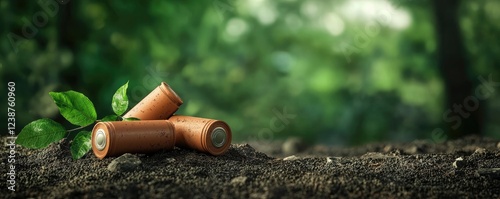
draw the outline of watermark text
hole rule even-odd
[[[7,177],[6,182],[7,180],[7,188],[12,191],[15,191],[16,183],[16,170],[15,166],[16,154],[16,147],[15,143],[16,137],[16,121],[15,100],[16,102],[15,93],[15,82],[9,82],[8,85],[7,104],[8,102],[7,115],[7,130],[9,135],[5,144],[8,152],[6,155],[8,156],[7,161],[7,174],[6,172]]]

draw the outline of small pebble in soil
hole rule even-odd
[[[397,156],[382,154],[384,153],[374,152],[367,152],[367,153],[361,156],[360,158],[365,159],[383,159],[390,158],[394,158]],[[399,151],[394,151],[395,154],[399,154]]]
[[[486,149],[482,148],[477,148],[471,156],[475,158],[481,158],[485,156],[486,154]]]
[[[294,155],[291,155],[293,156],[289,156],[282,159],[285,161],[287,161],[296,160],[300,158]]]
[[[465,164],[462,157],[457,158],[452,164],[454,168],[462,168]]]
[[[384,145],[383,152],[387,153],[391,151],[393,148],[391,145],[386,145],[385,147]]]
[[[333,163],[335,161],[336,162],[340,161],[341,157],[326,157],[326,163],[329,164]]]
[[[404,150],[405,153],[413,155],[413,154],[417,154],[420,150],[417,146],[413,146],[409,147],[405,149]]]
[[[478,171],[479,174],[485,176],[491,176],[489,177],[500,179],[500,168],[479,168]]]
[[[304,150],[305,146],[305,145],[302,139],[295,137],[290,137],[292,138],[288,138],[282,145],[282,150],[283,154],[288,155],[295,154],[300,152]]]
[[[240,176],[233,178],[230,183],[233,184],[244,184],[246,182],[247,178],[246,176]]]
[[[133,170],[142,163],[140,159],[137,156],[127,153],[115,159],[109,164],[107,168],[108,170],[113,172],[118,171],[131,171]]]

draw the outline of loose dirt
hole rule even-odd
[[[324,146],[309,147],[291,156],[280,153],[281,146],[279,142],[269,143],[265,146],[256,144],[257,150],[247,144],[233,144],[225,155],[216,157],[190,150],[177,148],[172,151],[163,151],[152,154],[128,154],[118,158],[97,159],[91,152],[79,160],[72,160],[69,150],[69,143],[65,140],[52,144],[48,148],[37,150],[24,149],[18,146],[15,162],[15,193],[7,190],[8,152],[4,147],[1,166],[4,179],[0,182],[2,198],[312,198],[444,198],[461,197],[484,198],[500,198],[500,141],[476,137],[469,137],[463,139],[436,144],[426,141],[416,141],[408,143],[381,143],[349,148],[335,148]]]

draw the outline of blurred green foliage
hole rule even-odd
[[[224,120],[231,125],[235,140],[260,139],[280,139],[290,136],[298,136],[312,142],[335,144],[355,144],[386,140],[409,140],[431,137],[432,129],[442,126],[445,109],[442,78],[437,67],[435,27],[431,0],[419,1],[353,0],[349,1],[291,0],[269,1],[256,0],[162,1],[74,1],[57,3],[58,9],[53,17],[35,1],[0,1],[0,36],[0,63],[1,93],[6,93],[6,83],[13,80],[16,84],[17,129],[38,118],[48,117],[63,121],[49,95],[49,91],[75,90],[87,94],[101,114],[112,113],[109,100],[118,87],[128,81],[132,106],[163,81],[167,82],[185,102],[177,113]],[[477,83],[479,74],[485,77],[491,74],[494,80],[499,80],[500,45],[500,2],[493,0],[463,1],[459,11],[459,19],[470,62],[469,76]],[[479,103],[488,111],[485,117],[486,135],[498,137],[500,128],[498,94]],[[23,27],[34,20],[45,21],[30,38],[23,35]],[[277,113],[285,111],[296,116],[284,123]],[[11,43],[8,34],[15,34],[27,39]],[[351,46],[354,51],[346,57],[345,45]],[[389,13],[388,18],[381,18],[380,13]],[[6,114],[0,114],[1,119],[6,121]]]

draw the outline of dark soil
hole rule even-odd
[[[67,141],[52,144],[47,148],[39,150],[29,150],[18,147],[16,161],[16,192],[8,191],[6,181],[7,151],[2,152],[2,169],[4,178],[1,182],[2,198],[311,198],[448,198],[461,197],[484,198],[500,198],[500,177],[496,168],[500,168],[500,143],[496,140],[474,137],[469,137],[464,139],[437,144],[421,141],[399,144],[372,144],[354,148],[333,148],[322,146],[313,147],[287,158],[274,158],[257,151],[248,144],[234,144],[225,155],[216,157],[184,149],[178,149],[145,155],[141,154],[127,155],[143,162],[137,165],[118,167],[116,171],[110,171],[107,167],[115,158],[96,159],[91,152],[81,160],[72,160]],[[275,157],[285,157],[279,153],[281,147],[277,143],[269,153]],[[463,161],[458,161],[453,165],[456,159],[461,157]]]

